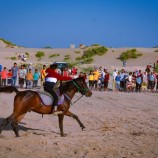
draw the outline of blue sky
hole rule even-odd
[[[70,44],[74,44],[77,46],[80,44],[92,45],[93,44],[100,44],[109,47],[153,47],[158,45],[158,0],[0,0],[0,38],[3,38],[21,46],[39,48],[47,46],[50,46],[54,48],[67,48]]]

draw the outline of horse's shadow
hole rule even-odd
[[[31,130],[36,131],[45,131],[41,129],[29,128],[22,126],[27,124],[26,123],[20,122],[18,125],[18,130],[25,131]],[[12,128],[10,124],[6,126],[3,130],[9,131],[13,129]],[[0,127],[2,123],[4,119],[5,118],[0,118]]]

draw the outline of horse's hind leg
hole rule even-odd
[[[11,124],[13,130],[16,136],[16,137],[20,137],[20,135],[19,135],[17,127],[19,122],[20,122],[25,115],[26,114],[23,114],[17,117],[16,118]]]
[[[5,118],[2,123],[0,127],[0,135],[2,131],[10,122],[10,117],[6,118]]]
[[[16,136],[16,137],[20,137],[20,136],[17,129],[18,124],[14,122],[11,124],[11,125],[14,132]]]
[[[82,131],[85,127],[81,121],[79,120],[78,116],[74,114],[69,111],[68,110],[65,114],[66,116],[73,117],[78,123],[82,129]]]

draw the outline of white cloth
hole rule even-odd
[[[44,80],[47,82],[52,82],[56,83],[57,82],[57,78],[52,77],[48,77]]]

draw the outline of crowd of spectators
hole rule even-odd
[[[147,91],[154,92],[155,90],[158,91],[158,75],[155,70],[155,69],[150,66],[152,65],[147,65],[146,69],[142,72],[141,70],[136,70],[132,72],[128,72],[123,69],[119,70],[116,68],[111,74],[106,67],[96,67],[88,73],[83,72],[79,72],[76,66],[72,67],[71,69],[69,68],[64,68],[62,71],[59,69],[56,71],[64,76],[71,76],[72,78],[83,77],[92,91],[106,91],[110,89],[110,87],[113,91],[120,92],[138,92]],[[33,67],[32,63],[30,63],[26,66],[27,65],[23,65],[17,66],[17,63],[14,63],[12,67],[9,70],[5,67],[2,68],[2,65],[0,65],[0,86],[4,86],[9,85],[15,86],[19,88],[23,88],[30,89],[35,88],[39,88],[44,85],[43,84],[45,80],[46,73],[45,71],[47,67],[44,64],[41,69],[37,69]],[[111,81],[112,79],[112,86],[109,86],[109,81]]]

